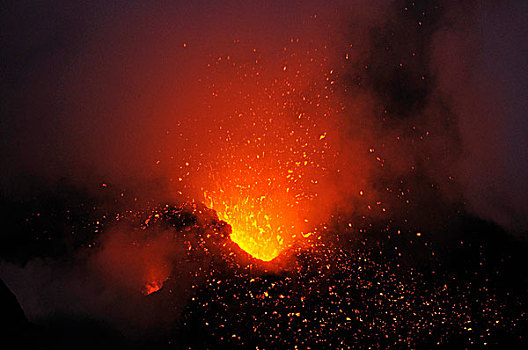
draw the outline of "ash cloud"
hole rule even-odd
[[[456,165],[457,173],[464,185],[463,193],[470,210],[485,219],[497,223],[517,232],[526,232],[528,227],[525,216],[528,211],[527,186],[525,173],[528,168],[527,146],[528,126],[526,119],[527,86],[526,81],[528,71],[523,63],[528,54],[526,42],[522,39],[528,32],[528,27],[523,19],[528,10],[527,4],[511,1],[472,3],[471,11],[465,11],[463,6],[451,6],[447,15],[450,24],[435,33],[432,49],[434,69],[437,76],[439,94],[445,96],[457,118],[461,147],[460,159]]]
[[[493,2],[416,1],[395,1],[386,3],[379,15],[365,23],[352,14],[344,36],[352,45],[346,85],[352,93],[344,97],[356,104],[355,99],[369,101],[351,121],[361,120],[360,125],[367,128],[363,146],[373,147],[385,162],[384,170],[375,167],[367,172],[367,188],[392,206],[397,216],[406,217],[420,226],[430,227],[445,220],[448,213],[459,206],[485,220],[495,222],[510,231],[524,236],[528,226],[524,217],[528,208],[525,171],[527,167],[526,145],[528,126],[524,117],[526,112],[526,69],[521,62],[528,56],[523,39],[528,28],[522,19],[527,11],[526,5],[509,1]],[[404,205],[385,193],[385,186],[412,190],[409,194],[415,205]]]

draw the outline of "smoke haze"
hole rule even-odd
[[[523,238],[528,228],[527,176],[528,157],[526,109],[527,93],[527,4],[511,1],[423,1],[414,6],[405,1],[272,1],[256,5],[248,1],[143,3],[139,1],[106,2],[54,1],[46,5],[31,0],[3,3],[0,16],[2,76],[1,80],[2,196],[16,202],[40,192],[53,188],[63,181],[98,197],[103,184],[131,201],[124,206],[144,206],[148,203],[181,203],[189,199],[205,203],[204,191],[220,193],[216,181],[232,171],[250,180],[255,174],[238,169],[225,155],[229,149],[243,158],[257,149],[243,144],[257,121],[236,118],[254,113],[276,119],[263,138],[271,148],[295,144],[297,135],[290,138],[300,114],[311,115],[310,128],[317,143],[309,158],[326,169],[312,168],[305,173],[319,181],[299,184],[299,192],[319,194],[287,221],[306,225],[300,218],[311,218],[304,232],[344,214],[355,228],[363,225],[364,216],[376,222],[395,218],[416,230],[438,226],[446,214],[462,208]],[[188,295],[184,281],[174,288],[181,300],[166,320],[150,317],[134,321],[136,308],[155,315],[170,302],[167,295],[160,296],[162,303],[144,305],[136,291],[142,288],[150,267],[164,279],[172,273],[170,266],[179,264],[182,271],[196,268],[181,261],[185,245],[165,231],[137,240],[137,227],[108,227],[97,237],[98,251],[88,254],[84,248],[75,249],[67,261],[36,258],[21,266],[8,261],[1,266],[2,279],[15,291],[28,317],[37,320],[58,312],[95,315],[125,330],[149,329],[177,318]],[[262,173],[288,158],[273,154]],[[121,204],[105,199],[103,206],[117,212]],[[302,80],[294,80],[296,63],[304,75]],[[253,69],[260,71],[259,84],[252,82]],[[301,96],[309,96],[314,105],[299,103]],[[258,103],[251,105],[240,91]],[[130,248],[138,240],[142,248]]]

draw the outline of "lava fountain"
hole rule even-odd
[[[335,126],[334,116],[344,109],[333,95],[333,88],[337,75],[326,60],[323,50],[301,48],[297,40],[291,40],[288,46],[282,49],[279,60],[270,56],[267,61],[256,49],[238,60],[230,56],[217,57],[209,64],[208,87],[211,94],[207,102],[211,123],[209,142],[214,152],[202,166],[207,171],[205,183],[210,184],[203,191],[206,203],[217,212],[218,216],[232,226],[231,239],[241,248],[254,257],[263,261],[271,261],[302,238],[310,235],[318,223],[313,221],[315,208],[320,211],[319,194],[321,185],[336,160],[338,153],[332,142]]]

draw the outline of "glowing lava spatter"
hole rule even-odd
[[[210,66],[209,85],[212,100],[208,104],[213,122],[210,134],[220,136],[209,141],[216,151],[204,168],[208,170],[204,195],[207,204],[217,212],[220,219],[225,221],[232,226],[231,239],[253,257],[265,261],[271,261],[297,240],[312,230],[315,223],[311,221],[316,207],[322,179],[327,175],[329,166],[335,160],[337,153],[331,142],[333,134],[327,125],[335,125],[335,121],[330,122],[341,109],[338,99],[333,98],[333,86],[336,75],[327,62],[323,53],[317,50],[302,50],[292,41],[292,46],[284,47],[282,61],[263,64],[265,59],[254,49],[251,58],[243,57],[240,62],[229,56],[217,58]]]
[[[224,212],[221,216],[221,219],[229,223],[233,229],[230,237],[233,242],[237,243],[239,247],[254,257],[267,262],[272,260],[277,257],[282,249],[283,241],[283,235],[281,231],[281,226],[274,229],[271,225],[269,217],[260,211],[253,211],[250,209],[246,212],[243,207],[250,201],[247,199],[240,205],[235,205],[233,210]]]
[[[254,257],[263,261],[270,261],[277,257],[291,242],[292,234],[296,229],[294,218],[288,218],[289,214],[287,211],[281,215],[275,208],[280,208],[280,201],[266,196],[254,197],[256,196],[238,197],[234,196],[217,206],[215,206],[212,200],[210,206],[216,209],[220,219],[230,224],[232,229],[230,237],[239,247]]]

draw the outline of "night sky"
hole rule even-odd
[[[0,300],[2,311],[2,342],[42,349],[94,348],[245,349],[431,349],[525,348],[528,344],[528,121],[526,117],[528,98],[528,3],[521,1],[451,1],[447,0],[385,1],[57,1],[3,1],[0,5],[0,93],[1,171]]]

